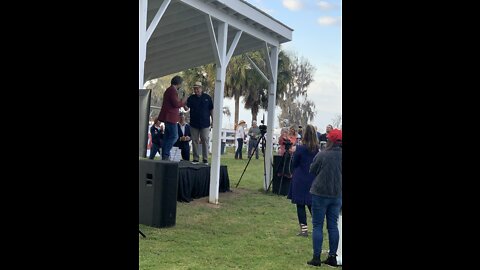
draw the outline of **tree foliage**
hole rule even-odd
[[[193,84],[199,80],[202,84],[203,93],[204,92],[208,94],[214,99],[215,81],[216,72],[214,63],[205,65],[189,69],[183,71],[181,75],[184,81],[182,86],[185,91],[187,95],[193,94]]]
[[[282,63],[283,67],[282,67],[284,74],[282,74],[282,88],[277,94],[277,103],[282,111],[278,118],[280,125],[280,127],[285,119],[292,125],[300,125],[304,126],[308,121],[312,121],[316,114],[314,101],[308,100],[307,90],[309,86],[314,80],[315,67],[305,58],[300,58],[296,55],[289,56],[285,55],[284,63]]]
[[[342,122],[342,116],[341,114],[337,114],[333,119],[332,117],[332,126],[335,128],[341,128]]]
[[[315,69],[307,59],[299,58],[296,54],[291,55],[280,49],[278,60],[277,86],[276,93],[276,105],[280,107],[282,111],[278,118],[280,124],[285,118],[293,125],[304,125],[314,119],[316,113],[314,101],[308,100],[308,88],[313,81]],[[248,60],[247,55],[266,76],[267,72],[266,50],[259,50],[232,57],[226,69],[225,88],[224,96],[235,100],[234,123],[239,123],[240,96],[244,99],[244,108],[250,110],[252,115],[252,120],[257,120],[259,110],[268,108],[268,91],[269,85]],[[184,78],[183,88],[188,95],[193,93],[192,85],[197,81],[202,82],[204,92],[208,93],[214,99],[216,72],[216,64],[209,64],[185,70],[179,74]],[[170,85],[170,81],[175,74],[149,81],[147,85],[152,89],[152,105],[160,107],[164,91]],[[223,107],[223,114],[230,116],[230,110]],[[152,113],[158,115],[158,109],[152,109]]]

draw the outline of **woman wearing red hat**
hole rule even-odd
[[[329,242],[329,253],[327,258],[323,263],[333,266],[337,266],[336,253],[338,248],[339,240],[338,220],[342,203],[342,130],[334,129],[327,134],[327,143],[325,149],[316,155],[310,167],[310,173],[316,175],[309,192],[312,194],[313,253],[313,259],[307,262],[310,265],[321,266],[320,256],[323,240],[323,223],[326,216]]]

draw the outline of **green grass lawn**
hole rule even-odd
[[[230,179],[230,186],[233,192],[220,193],[219,205],[208,204],[208,197],[198,199],[188,203],[177,203],[177,209],[176,226],[168,228],[156,228],[140,225],[140,229],[146,234],[147,238],[139,237],[139,255],[140,269],[297,269],[333,269],[323,264],[320,268],[309,266],[305,263],[312,257],[311,218],[308,213],[309,238],[295,236],[299,230],[295,206],[284,196],[263,192],[263,159],[261,155],[259,160],[253,158],[248,167],[237,189],[235,186],[248,161],[244,152],[244,160],[234,160],[233,155],[233,149],[229,148],[226,154],[222,156],[221,163],[227,166]],[[328,250],[328,241],[325,228],[323,250]],[[322,260],[327,255],[322,252]]]

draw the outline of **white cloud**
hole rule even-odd
[[[303,4],[301,0],[283,0],[282,2],[283,6],[290,10],[294,11],[299,10],[303,8]]]
[[[320,8],[320,9],[325,10],[329,10],[335,7],[334,5],[326,1],[318,1],[317,4]]]
[[[340,25],[341,23],[341,17],[337,17],[323,16],[325,17],[320,17],[317,21],[320,25],[325,26],[336,25]]]

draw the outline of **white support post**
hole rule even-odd
[[[218,40],[213,39],[212,42],[216,42],[214,48],[218,48],[218,50],[214,51],[214,55],[218,55],[218,60],[216,63],[216,76],[215,87],[214,106],[213,119],[212,142],[212,151],[209,196],[209,203],[218,204],[220,175],[221,135],[222,122],[223,114],[222,114],[224,94],[224,90],[226,71],[226,67],[228,63],[226,60],[227,46],[228,24],[224,22],[220,22],[218,26]],[[213,30],[213,25],[211,24],[211,20],[209,17],[210,24]]]
[[[220,54],[218,44],[215,33],[215,31],[212,20],[210,15],[208,15],[207,17],[206,15],[207,29],[208,29],[214,56],[217,67],[222,65],[223,64],[223,60]]]
[[[236,34],[228,52],[225,60],[227,65],[231,58],[239,41],[241,36],[243,32],[243,31],[238,30]]]
[[[164,0],[162,4],[156,14],[149,26],[146,32],[146,40],[148,43],[148,41],[156,28],[166,10],[171,1],[172,0]]]
[[[147,14],[148,0],[139,0],[139,89],[143,89],[144,87],[144,73],[146,54],[146,26]]]
[[[338,265],[342,265],[342,240],[343,242],[342,233],[342,213],[340,213],[338,220],[339,239],[339,242],[337,250],[337,263]]]
[[[276,101],[277,74],[278,62],[278,58],[279,52],[277,46],[273,46],[270,51],[270,54],[268,55],[271,69],[270,76],[269,90],[268,95],[268,116],[267,123],[266,144],[266,151],[265,155],[267,168],[266,173],[267,183],[264,182],[264,190],[266,191],[270,183],[273,170],[273,135],[274,125],[276,117],[275,113]]]
[[[267,58],[266,56],[266,61],[267,73],[268,73],[270,78],[271,78],[272,70],[272,63],[270,57],[270,52],[269,48],[268,43],[265,42],[265,46],[266,54]]]

